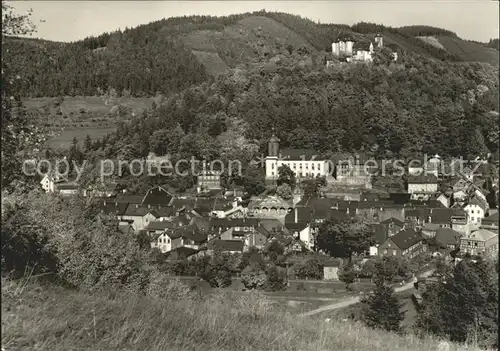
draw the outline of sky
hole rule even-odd
[[[494,0],[477,0],[473,1],[461,0],[452,1],[424,0],[414,1],[410,0],[374,1],[353,0],[349,1],[332,0],[328,1],[44,1],[33,0],[29,1],[6,1],[20,13],[32,8],[33,12],[33,20],[37,23],[38,31],[32,36],[45,39],[59,41],[74,41],[90,36],[147,23],[165,18],[189,15],[205,15],[220,16],[261,10],[285,12],[302,16],[322,23],[353,24],[360,21],[382,24],[395,27],[409,25],[428,25],[451,30],[464,39],[487,42],[491,38],[499,38],[499,2]],[[46,21],[39,24],[39,20]]]

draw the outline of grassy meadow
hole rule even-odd
[[[45,97],[41,98],[28,98],[22,101],[28,110],[35,118],[35,123],[43,127],[54,136],[47,141],[46,146],[53,149],[67,148],[75,136],[79,141],[83,141],[87,134],[93,139],[101,138],[105,135],[116,130],[116,122],[120,120],[127,120],[152,106],[153,98],[139,98],[129,97],[109,98],[94,96],[83,96],[67,97],[60,98]]]
[[[30,349],[35,350],[257,350],[261,351],[272,350],[359,350],[382,351],[391,350],[408,351],[441,350],[444,342],[429,337],[421,339],[412,334],[400,335],[369,329],[357,323],[334,319],[328,322],[321,318],[308,318],[274,309],[263,294],[252,292],[237,296],[229,292],[213,291],[207,294],[199,295],[170,293],[163,299],[129,296],[122,292],[110,294],[84,294],[59,287],[31,283],[26,285],[4,280],[2,284],[2,347],[6,350]],[[479,350],[472,346],[447,343],[449,350]]]

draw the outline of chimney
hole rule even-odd
[[[295,223],[298,223],[298,209],[296,206],[295,211]]]

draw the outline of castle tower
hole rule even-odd
[[[375,38],[375,43],[376,43],[378,48],[382,48],[383,46],[383,38],[381,34],[377,34]]]
[[[336,41],[332,43],[332,54],[338,56],[340,55],[340,50],[339,43],[340,42]]]
[[[352,39],[348,38],[347,40],[346,38],[346,46],[345,50],[348,55],[352,55],[353,53],[353,47],[354,41]]]
[[[340,51],[342,54],[345,53],[345,41],[341,40],[339,41]]]
[[[278,157],[279,151],[279,145],[280,139],[275,136],[274,131],[274,127],[272,136],[269,140],[268,145],[268,157]]]

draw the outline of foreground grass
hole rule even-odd
[[[45,350],[260,350],[368,350],[372,351],[383,350],[440,350],[440,341],[431,338],[419,339],[411,334],[403,336],[368,329],[358,324],[336,320],[326,322],[322,319],[302,318],[287,313],[272,311],[262,295],[253,293],[237,298],[231,293],[216,293],[176,301],[169,299],[160,300],[122,295],[117,296],[89,295],[51,286],[30,285],[21,290],[18,285],[3,283],[2,288],[2,347],[6,350],[34,349]],[[450,344],[449,350],[478,350],[474,348]]]

